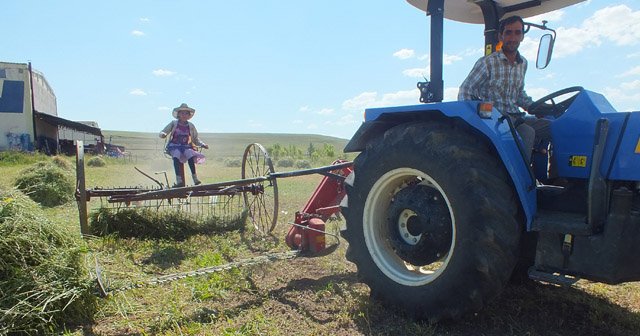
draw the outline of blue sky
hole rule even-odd
[[[417,104],[419,95],[415,85],[424,76],[428,76],[429,18],[403,0],[390,1],[336,0],[312,1],[273,0],[221,1],[171,0],[57,1],[20,0],[3,2],[1,62],[32,62],[33,67],[44,74],[56,93],[59,117],[78,121],[93,120],[106,130],[158,132],[171,120],[171,109],[184,101],[198,110],[193,120],[200,132],[229,133],[308,133],[350,138],[362,121],[364,108],[369,107]],[[578,85],[604,94],[619,111],[640,110],[640,0],[591,0],[528,21],[540,23],[544,18],[558,33],[554,57],[547,70],[537,70],[534,66],[538,34],[530,34],[521,46],[521,51],[531,62],[526,83],[526,90],[534,99],[561,88]],[[482,53],[483,39],[482,26],[445,21],[445,100],[455,99],[458,87]]]

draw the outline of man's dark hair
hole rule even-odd
[[[503,33],[506,26],[506,25],[511,24],[516,22],[520,22],[522,25],[524,30],[524,22],[522,18],[522,17],[514,15],[502,20],[500,23],[499,30],[500,34],[502,34]]]

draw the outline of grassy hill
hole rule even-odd
[[[310,144],[317,148],[321,148],[325,144],[332,145],[335,149],[336,154],[340,155],[348,140],[329,136],[306,134],[250,133],[201,133],[200,138],[211,147],[207,152],[207,156],[218,158],[241,157],[248,144],[255,143],[260,143],[266,148],[278,144],[285,147],[292,145],[296,146],[306,152]],[[165,139],[160,139],[157,133],[151,133],[120,131],[103,130],[106,143],[125,146],[127,151],[137,158],[144,158],[161,156],[165,143]]]

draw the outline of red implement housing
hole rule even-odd
[[[327,172],[303,209],[295,213],[295,220],[286,237],[286,243],[291,248],[305,252],[318,253],[322,251],[326,248],[325,230],[325,221],[333,215],[340,212],[340,203],[346,194],[343,184],[344,179],[353,171],[352,166],[349,166]],[[347,162],[342,160],[336,160],[332,165]]]

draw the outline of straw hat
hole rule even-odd
[[[186,103],[182,103],[180,106],[173,109],[173,113],[172,114],[174,118],[178,118],[178,113],[181,111],[188,111],[190,114],[190,119],[195,113],[195,109],[192,108],[187,105]]]

